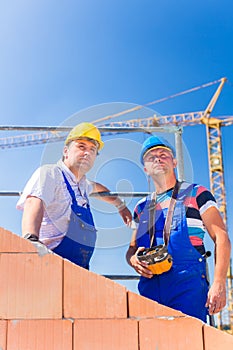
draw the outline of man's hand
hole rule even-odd
[[[108,188],[101,184],[100,183],[92,182],[93,189],[92,194],[96,194],[99,193],[100,195],[95,198],[97,198],[110,204],[114,205],[118,210],[125,224],[129,226],[132,220],[132,215],[130,211],[127,207],[124,200],[122,200],[117,196],[118,195],[114,196],[107,195],[101,196],[101,191],[103,193],[110,193],[110,191]]]
[[[223,282],[214,282],[209,290],[207,299],[206,306],[207,307],[209,308],[209,314],[211,315],[215,314],[219,312],[223,309],[226,304],[226,285],[225,281],[221,281]]]
[[[147,263],[143,262],[140,262],[137,257],[138,252],[141,251],[145,250],[145,248],[143,247],[139,247],[134,255],[132,255],[129,261],[131,266],[135,269],[135,271],[141,275],[142,276],[147,278],[151,278],[153,277],[153,273],[149,270],[147,266],[148,266]]]
[[[121,209],[117,209],[119,210],[119,214],[120,214],[124,222],[127,226],[130,226],[132,219],[132,215],[130,211],[127,207],[128,206],[125,206]]]

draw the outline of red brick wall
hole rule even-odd
[[[96,274],[85,270],[45,250],[39,250],[30,242],[4,229],[0,229],[0,350],[128,350],[215,350],[219,349],[233,350],[233,340],[232,336],[207,325],[196,319],[164,306],[126,290],[123,286]]]

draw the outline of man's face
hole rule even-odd
[[[66,165],[71,171],[75,170],[80,172],[84,174],[88,172],[93,166],[97,155],[98,150],[96,145],[90,141],[86,140],[74,140],[68,145],[64,147],[64,161]]]
[[[174,159],[171,151],[170,150],[158,147],[158,148],[153,149],[146,154],[144,158],[144,171],[150,176],[154,176],[168,174],[172,174],[177,164],[176,160]]]

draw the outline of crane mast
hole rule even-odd
[[[222,138],[221,129],[222,121],[217,118],[210,118],[210,115],[219,96],[223,87],[224,83],[226,82],[226,78],[223,78],[205,111],[203,116],[202,121],[206,126],[207,143],[209,168],[210,184],[211,190],[215,197],[217,202],[225,224],[227,227],[227,219],[226,198],[224,178],[224,173],[222,151]],[[232,333],[233,331],[233,299],[232,276],[231,261],[228,268],[227,277],[227,306],[221,311],[219,319],[219,328],[223,329],[228,324]]]
[[[209,118],[206,124],[206,130],[208,146],[209,171],[210,181],[210,186],[211,190],[215,197],[218,204],[219,209],[221,213],[226,226],[227,226],[227,220],[226,197],[224,179],[224,173],[222,153],[222,144],[221,125],[221,121],[215,118]],[[230,325],[231,331],[233,333],[233,293],[232,274],[231,263],[230,263],[227,274],[227,308],[225,308],[221,311],[219,321],[219,329],[225,329],[226,325]]]

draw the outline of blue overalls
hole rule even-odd
[[[63,176],[68,190],[71,196],[72,200],[71,211],[71,215],[69,224],[67,232],[65,236],[59,245],[52,250],[57,254],[86,269],[89,269],[89,263],[94,250],[96,239],[96,230],[94,224],[93,218],[91,213],[89,203],[86,208],[78,205],[75,196],[75,194],[63,172]]]
[[[150,279],[141,276],[138,286],[140,294],[167,306],[181,311],[186,314],[196,317],[206,322],[208,311],[205,305],[207,299],[208,287],[208,283],[206,273],[206,263],[205,259],[195,248],[191,243],[188,234],[187,222],[186,218],[185,207],[183,204],[182,194],[178,196],[173,215],[172,225],[168,247],[168,252],[173,256],[173,264],[170,270],[160,275],[155,275]],[[149,216],[148,205],[146,204],[144,209],[141,215],[136,239],[138,247],[150,247],[148,228],[148,222]],[[162,244],[163,230],[167,209],[156,210],[155,239],[152,245],[157,245]],[[147,204],[151,201],[149,198]]]

